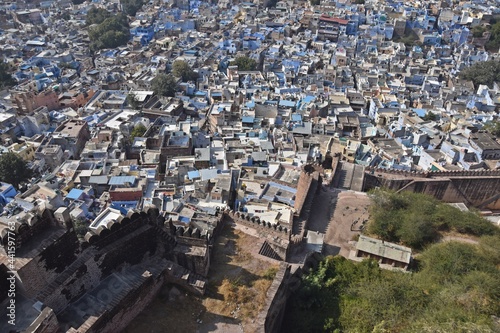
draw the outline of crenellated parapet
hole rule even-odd
[[[269,221],[261,220],[259,217],[251,216],[245,213],[231,210],[225,210],[223,214],[224,214],[224,219],[229,220],[237,224],[242,224],[253,228],[259,230],[264,231],[273,235],[289,241],[291,234],[291,230],[288,228],[277,223],[273,223]]]
[[[447,170],[425,171],[411,171],[391,169],[380,168],[370,167],[365,168],[365,173],[376,175],[397,175],[405,177],[416,178],[431,178],[454,177],[500,177],[500,170]]]
[[[102,246],[112,242],[126,234],[127,234],[135,230],[144,225],[150,225],[159,227],[160,230],[164,223],[164,218],[156,207],[146,207],[143,211],[135,210],[130,210],[125,217],[122,217],[108,221],[105,225],[100,226],[94,230],[90,229],[83,238],[84,244],[81,245],[85,248],[91,245],[97,245]],[[163,238],[167,237],[169,241],[173,244],[175,243],[175,239],[167,235]]]

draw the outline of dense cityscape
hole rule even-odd
[[[309,0],[305,1],[91,0],[21,0],[0,2],[0,303],[6,314],[0,318],[0,332],[56,333],[61,332],[270,332],[500,332],[500,59],[500,9],[497,1]]]

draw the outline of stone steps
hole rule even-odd
[[[265,241],[259,251],[259,254],[276,260],[283,261],[283,259],[271,246],[267,241]]]
[[[57,277],[53,282],[49,284],[47,288],[45,288],[42,292],[37,295],[36,299],[42,301],[50,295],[52,295],[55,290],[60,286],[75,273],[77,269],[78,269],[89,259],[96,254],[96,250],[90,248],[85,251],[69,266],[60,274]]]

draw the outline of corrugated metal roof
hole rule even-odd
[[[411,258],[411,254],[412,252],[411,248],[406,247],[396,244],[360,235],[356,248],[361,251],[400,262],[409,263]]]
[[[242,122],[245,123],[253,123],[254,121],[254,117],[250,116],[243,116],[242,118]]]
[[[92,184],[107,184],[108,182],[108,177],[106,176],[91,176],[89,179],[89,183]]]
[[[82,194],[84,191],[80,189],[77,189],[73,188],[68,194],[66,197],[66,198],[74,200],[78,199]]]
[[[217,169],[202,169],[201,171],[200,169],[201,179],[202,181],[205,180],[213,179],[217,177]]]
[[[188,177],[191,181],[192,180],[196,178],[200,178],[200,172],[197,170],[193,171],[188,171]]]
[[[134,176],[115,176],[111,177],[108,183],[108,185],[125,185],[126,183],[133,184],[135,183],[136,177]]]

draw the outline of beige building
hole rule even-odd
[[[26,161],[30,161],[34,159],[36,148],[32,145],[28,143],[15,143],[9,146],[8,148],[9,152],[12,152],[18,155]]]

